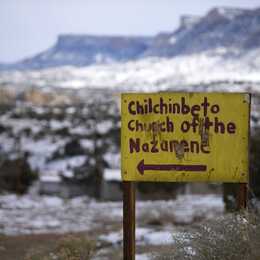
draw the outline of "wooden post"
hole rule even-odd
[[[239,183],[239,186],[237,196],[237,208],[238,210],[242,210],[247,208],[248,198],[248,186],[246,185],[250,185],[251,178],[250,171],[250,167],[248,167],[248,184],[246,183]],[[250,124],[251,122],[251,93],[248,93],[249,101],[248,99],[249,104],[249,108],[248,125],[248,152],[247,150],[248,156],[248,163],[250,163],[250,150],[251,130]],[[246,102],[245,100],[244,102]]]
[[[135,260],[135,184],[134,182],[124,181],[123,184],[123,250],[124,260]]]
[[[251,185],[250,184],[250,167],[248,170],[248,177],[249,181],[248,184],[246,183],[239,183],[239,187],[238,188],[236,201],[237,203],[237,209],[239,210],[243,210],[247,208],[248,196],[248,189],[247,185]],[[250,152],[249,154],[250,146],[250,119],[251,101],[251,94],[249,94],[249,104],[250,102],[249,109],[249,113],[248,130],[249,128],[248,137],[248,141],[249,145],[248,152],[248,162],[250,162]]]
[[[242,210],[247,208],[247,184],[245,183],[240,183],[239,185],[237,197],[237,206],[238,210]]]

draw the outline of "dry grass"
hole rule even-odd
[[[58,240],[56,245],[54,249],[50,252],[46,253],[45,251],[40,248],[31,251],[26,255],[25,260],[90,260],[93,255],[95,251],[95,245],[94,241],[82,236],[81,237],[77,236],[69,235],[62,239]]]

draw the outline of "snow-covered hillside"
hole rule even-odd
[[[242,55],[238,58],[225,58],[226,49],[218,48],[213,53],[209,51],[197,54],[178,56],[170,59],[162,58],[146,58],[136,61],[132,61],[124,63],[117,63],[102,65],[94,65],[86,67],[64,67],[48,69],[36,71],[16,71],[2,72],[0,76],[0,84],[24,86],[46,87],[79,88],[87,87],[90,88],[109,88],[112,90],[154,91],[172,89],[170,90],[179,90],[198,91],[205,90],[198,87],[194,89],[193,85],[208,85],[206,90],[221,91],[219,90],[238,91],[252,90],[254,92],[258,92],[260,83],[260,48],[252,50],[245,55]],[[231,83],[225,84],[222,88],[220,83]]]

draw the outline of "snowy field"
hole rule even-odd
[[[0,198],[0,233],[13,236],[14,235],[48,234],[57,233],[84,232],[92,235],[100,248],[95,259],[107,259],[101,256],[112,250],[121,250],[123,237],[122,224],[122,202],[98,202],[87,197],[80,197],[68,200],[64,200],[58,197],[38,196],[33,196],[27,195],[19,197],[15,195],[2,195]],[[206,219],[211,219],[222,215],[224,211],[224,206],[221,197],[216,195],[186,195],[179,196],[177,200],[161,201],[138,201],[136,207],[136,244],[141,247],[152,246],[169,246],[174,243],[174,236],[178,237],[184,234],[184,229],[190,225]],[[150,259],[149,254],[143,253],[136,256],[138,260]]]

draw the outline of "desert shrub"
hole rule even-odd
[[[93,255],[94,249],[94,242],[86,238],[82,237],[69,236],[59,241],[56,248],[53,253],[56,257],[56,259],[63,260],[88,260]]]
[[[26,255],[25,260],[90,260],[94,254],[95,250],[95,243],[94,241],[82,236],[69,235],[64,238],[57,241],[57,243],[54,248],[51,252],[47,252],[45,250],[41,248],[37,248],[30,252]]]
[[[54,131],[54,134],[58,135],[63,137],[70,136],[70,133],[68,127],[64,127],[59,129],[58,129]]]
[[[2,159],[0,167],[0,190],[14,192],[18,194],[22,194],[26,192],[31,184],[38,178],[38,173],[32,170],[29,163],[28,162],[28,154],[27,156],[26,154],[22,156],[13,160],[4,158]]]
[[[79,140],[77,139],[72,139],[72,140],[65,144],[64,148],[64,152],[66,156],[73,156],[80,155],[84,154],[84,150],[81,145]]]
[[[28,137],[32,136],[32,129],[29,127],[24,128],[21,132],[20,130],[20,134],[24,134],[27,138]]]
[[[2,115],[6,113],[11,111],[14,107],[14,105],[10,103],[11,104],[3,104],[1,101],[0,104],[0,115]]]
[[[5,131],[6,133],[7,127],[2,124],[0,124],[0,134],[4,133]]]
[[[195,228],[194,232],[180,234],[174,237],[175,242],[172,249],[164,254],[154,256],[154,259],[166,260],[170,259],[175,260],[183,259],[192,260],[256,260],[260,259],[260,236],[259,232],[260,224],[260,217],[254,214],[243,213],[241,214],[230,214],[216,220],[208,222]]]

